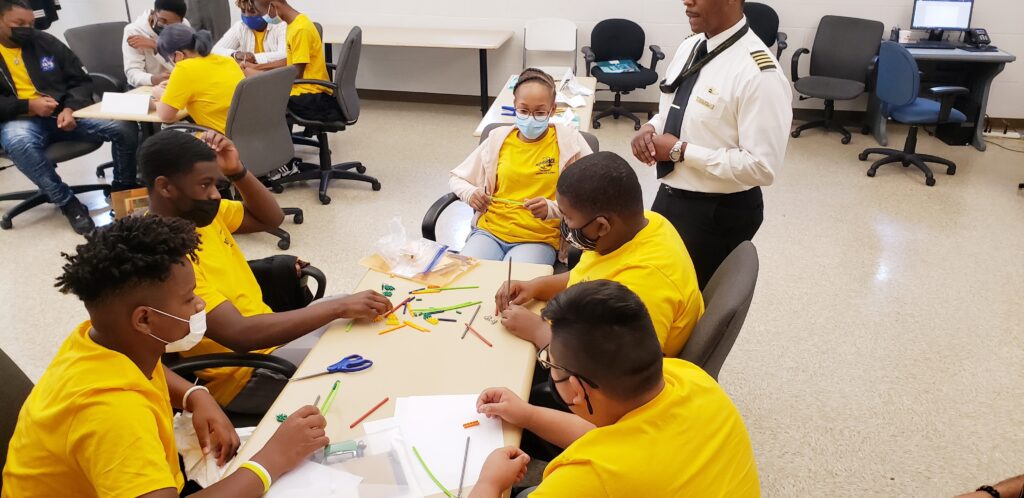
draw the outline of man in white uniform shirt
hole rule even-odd
[[[772,184],[785,155],[792,118],[792,91],[774,56],[749,27],[743,13],[743,0],[683,0],[694,36],[685,39],[678,49],[662,83],[659,113],[637,133],[632,142],[633,153],[640,161],[658,168],[658,177],[662,183],[652,208],[672,222],[682,237],[694,263],[700,287],[704,287],[726,256],[743,241],[753,238],[763,219],[763,201],[760,187]]]

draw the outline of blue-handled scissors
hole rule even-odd
[[[348,373],[360,371],[368,369],[373,365],[373,361],[365,358],[358,354],[354,354],[345,357],[338,362],[327,367],[326,371],[321,372],[300,377],[291,377],[293,381],[298,380],[302,380],[329,374],[338,373]]]
[[[501,116],[515,116],[516,114],[515,108],[512,106],[503,106],[501,107],[502,111]]]

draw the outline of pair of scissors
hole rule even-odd
[[[329,374],[338,373],[348,373],[360,371],[368,369],[373,365],[373,361],[365,358],[357,354],[353,354],[343,358],[338,362],[328,366],[326,371],[316,373],[300,377],[294,377],[290,380],[302,380]]]
[[[515,116],[516,114],[515,108],[512,106],[503,106],[501,107],[502,111],[501,116]]]

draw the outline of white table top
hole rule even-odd
[[[511,30],[490,30],[378,26],[361,26],[363,32],[362,44],[366,46],[473,49],[498,49],[514,36]],[[323,43],[338,44],[343,43],[351,30],[352,25],[341,25],[323,24]]]
[[[98,102],[94,104],[74,112],[73,117],[78,118],[114,120],[119,121],[128,121],[152,123],[164,123],[156,114],[155,109],[151,109],[148,115],[142,116],[130,114],[106,113],[102,111],[102,102]],[[152,95],[152,87],[137,87],[125,93]],[[175,121],[180,121],[184,119],[188,116],[188,112],[184,110],[180,110]]]
[[[512,88],[518,75],[511,75],[494,101],[474,131],[473,136],[479,137],[487,126],[493,123],[514,123],[514,116],[502,116],[502,106],[512,106],[514,102]],[[585,97],[586,103],[583,107],[571,109],[579,119],[579,130],[586,132],[590,132],[594,104],[596,95],[597,78],[576,76],[576,81],[582,86],[593,91],[592,95]],[[560,108],[568,104],[559,104]]]

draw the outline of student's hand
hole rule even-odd
[[[469,202],[470,206],[476,211],[482,214],[486,212],[491,202],[490,196],[486,193],[484,189],[480,188],[471,195]]]
[[[664,134],[655,136],[654,141],[655,152],[654,157],[656,161],[670,161],[669,154],[671,150],[680,139],[672,134]]]
[[[649,166],[655,164],[654,158],[656,151],[654,145],[654,141],[656,130],[651,124],[645,124],[634,136],[631,142],[631,145],[634,156],[643,163]]]
[[[132,35],[128,37],[127,42],[129,46],[135,49],[145,49],[156,50],[157,44],[156,40],[147,36],[139,35]]]
[[[495,297],[496,309],[496,314],[501,313],[509,306],[509,301],[513,305],[522,305],[526,304],[535,298],[536,294],[535,285],[533,281],[525,281],[513,280],[509,283],[503,283],[497,292]]]
[[[159,74],[155,74],[151,76],[151,86],[166,86],[166,82],[170,79],[170,73],[166,72],[163,72]]]
[[[257,62],[254,54],[250,52],[237,51],[233,53],[234,60],[241,62],[246,62],[252,64],[256,64]]]
[[[534,342],[534,332],[539,328],[544,326],[546,322],[538,315],[523,306],[513,304],[501,313],[501,324],[514,335],[522,339]]]
[[[162,83],[153,87],[151,93],[152,100],[157,102],[161,101],[164,94],[166,90],[166,84]]]
[[[330,441],[325,432],[326,420],[316,407],[308,405],[302,407],[290,416],[279,426],[274,434],[266,444],[252,459],[267,469],[275,480],[283,474],[293,469],[303,462],[314,452],[325,447]]]
[[[541,196],[536,198],[528,199],[524,202],[524,208],[528,209],[535,218],[542,219],[547,218],[549,210],[547,200]]]
[[[485,389],[479,396],[476,404],[477,412],[491,418],[499,418],[508,423],[522,428],[526,427],[529,423],[533,407],[509,389],[502,387]]]
[[[239,158],[239,154],[233,142],[225,136],[219,133],[208,131],[202,134],[200,138],[212,149],[216,152],[218,164],[223,175],[230,176],[241,172],[243,168]]]
[[[479,487],[483,487],[493,494],[499,494],[510,488],[525,476],[530,457],[518,447],[508,446],[493,451],[487,458],[482,468],[478,482],[474,487],[474,492]]]
[[[350,319],[374,319],[381,315],[386,313],[392,309],[393,305],[390,300],[374,290],[366,290],[340,299],[329,301],[338,307],[338,317]]]
[[[57,127],[62,130],[68,132],[73,131],[77,127],[77,123],[73,116],[73,110],[69,108],[65,108],[57,115]]]
[[[240,440],[232,424],[216,401],[207,391],[195,391],[187,398],[193,415],[192,421],[198,439],[204,455],[213,454],[216,458],[218,466],[223,466],[235,455],[240,445]]]
[[[47,117],[51,116],[59,104],[56,100],[49,96],[42,96],[35,99],[31,99],[28,104],[28,109],[29,115],[41,117]]]

